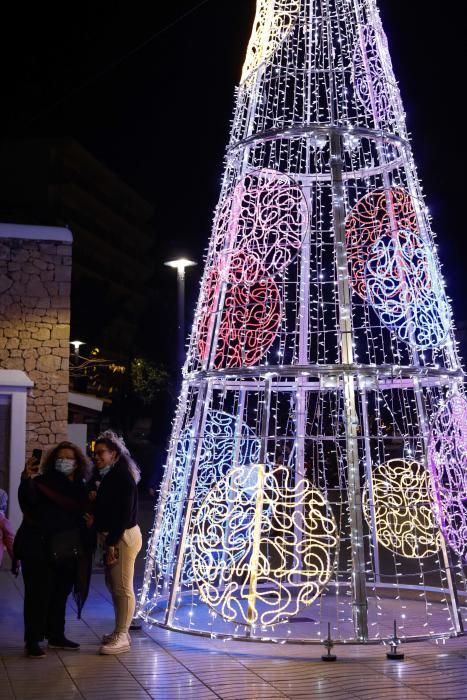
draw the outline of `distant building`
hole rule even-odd
[[[30,224],[68,226],[74,234],[72,293],[72,334],[89,343],[111,348],[117,344],[122,352],[129,352],[139,323],[145,308],[147,287],[153,267],[150,251],[152,240],[151,224],[154,212],[153,207],[72,138],[41,139],[4,142],[0,151],[0,220]]]

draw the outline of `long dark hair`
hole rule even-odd
[[[91,473],[91,466],[88,460],[79,447],[70,441],[62,441],[49,451],[41,465],[41,473],[46,474],[54,470],[57,457],[60,450],[67,449],[73,451],[75,460],[77,465],[76,469],[74,473],[79,480],[88,481]]]
[[[140,470],[132,458],[125,444],[124,440],[111,430],[107,430],[98,436],[95,442],[95,447],[99,444],[105,445],[108,449],[117,453],[117,465],[127,469],[134,479],[137,484],[140,480]]]

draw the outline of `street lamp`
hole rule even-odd
[[[74,358],[75,364],[78,364],[79,356],[79,350],[80,346],[86,344],[82,341],[78,340],[73,340],[75,341],[70,341],[70,345],[72,345],[74,349]]]
[[[178,290],[178,331],[177,354],[178,363],[180,367],[183,365],[185,357],[184,347],[185,337],[185,269],[196,265],[196,262],[185,258],[180,258],[163,263],[167,266],[177,270]]]

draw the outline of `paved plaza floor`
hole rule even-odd
[[[132,632],[132,651],[114,657],[97,655],[100,637],[111,630],[113,621],[112,607],[102,572],[93,574],[90,596],[83,611],[83,619],[79,622],[71,605],[67,617],[66,635],[82,644],[79,652],[49,651],[45,660],[32,660],[23,656],[22,581],[3,569],[0,573],[0,700],[139,700],[153,698],[160,700],[277,700],[281,699],[366,700],[454,700],[467,699],[467,637],[451,640],[444,643],[428,642],[404,645],[404,662],[387,661],[385,648],[381,646],[337,646],[334,650],[338,657],[337,663],[327,664],[321,661],[322,647],[220,641],[175,633],[145,625],[141,631]],[[152,501],[143,498],[140,506],[140,522],[143,534],[147,535],[152,523]],[[143,553],[137,559],[137,577],[140,582],[144,566]]]
[[[150,698],[162,700],[270,700],[305,698],[376,700],[467,699],[467,638],[450,640],[444,644],[429,642],[406,645],[404,662],[387,661],[384,647],[336,647],[337,663],[326,664],[319,660],[323,651],[320,647],[230,642],[193,637],[149,627],[132,633],[132,651],[114,657],[97,655],[99,637],[112,627],[112,610],[101,572],[94,575],[91,594],[80,622],[69,609],[67,635],[82,644],[79,652],[49,651],[44,660],[32,660],[24,657],[22,635],[22,582],[3,570],[0,575],[0,700],[112,700],[139,700]]]

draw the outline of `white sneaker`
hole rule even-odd
[[[103,635],[101,639],[101,643],[103,644],[107,644],[114,638],[117,633],[114,630],[113,632],[106,634]]]
[[[126,652],[130,650],[130,645],[127,633],[116,633],[109,642],[102,645],[99,650],[99,654],[118,654]]]
[[[106,634],[102,636],[101,641],[103,645],[107,644],[113,640],[116,636],[118,633],[114,631],[112,633]],[[131,646],[131,637],[129,633],[125,633],[127,634],[128,642]]]

